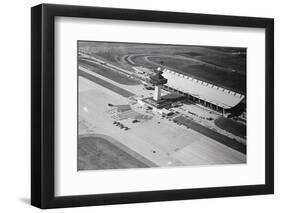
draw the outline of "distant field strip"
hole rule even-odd
[[[225,67],[220,67],[217,65],[202,61],[201,60],[188,57],[178,56],[173,55],[151,54],[136,54],[124,58],[129,65],[132,61],[139,66],[151,67],[155,68],[163,65],[168,68],[182,74],[190,76],[216,85],[221,86],[230,90],[238,92],[244,94],[246,93],[246,77],[245,73],[237,72],[229,68]]]
[[[135,94],[128,91],[110,83],[101,79],[97,77],[87,73],[81,70],[79,70],[78,73],[78,75],[86,78],[91,81],[104,87],[124,97],[130,97],[135,95]]]
[[[114,69],[111,67],[106,68],[105,65],[103,66],[96,63],[83,60],[79,59],[81,60],[78,61],[80,65],[84,66],[91,71],[103,76],[120,84],[129,85],[139,85],[140,83],[140,82],[127,76],[126,74],[121,72],[121,71],[116,70],[116,71],[111,69]]]
[[[236,140],[229,138],[226,136],[216,132],[210,129],[191,120],[182,116],[180,116],[174,119],[174,121],[178,123],[182,124],[212,139],[222,144],[238,151],[242,153],[246,154],[246,145],[243,144],[236,141]]]
[[[93,136],[80,137],[78,144],[78,170],[109,169],[114,169],[137,168],[141,168],[156,167],[157,165],[125,146],[113,139],[108,136],[98,135],[91,135]]]

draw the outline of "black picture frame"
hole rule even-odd
[[[204,198],[210,198],[267,194],[272,194],[274,191],[274,76],[274,20],[269,18],[244,17],[201,14],[156,11],[121,9],[95,7],[42,4],[31,8],[31,204],[42,209],[51,208],[70,207],[114,204],[148,202],[176,200]],[[264,28],[266,36],[265,61],[266,108],[265,165],[265,184],[257,185],[235,186],[216,187],[212,188],[184,189],[156,191],[104,194],[63,196],[57,197],[54,194],[55,185],[54,154],[55,148],[54,144],[55,140],[55,82],[54,25],[55,17],[60,16],[67,17],[94,18],[154,22],[192,24],[226,26],[248,27],[253,28]]]

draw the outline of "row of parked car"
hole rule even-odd
[[[113,124],[121,128],[122,129],[124,129],[126,131],[130,129],[130,128],[117,121],[114,121]]]

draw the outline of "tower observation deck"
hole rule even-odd
[[[167,79],[162,76],[163,72],[159,66],[156,71],[156,74],[151,76],[150,77],[149,82],[155,87],[154,92],[153,100],[157,102],[161,100],[161,87],[169,81]]]

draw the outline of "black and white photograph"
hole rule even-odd
[[[83,213],[276,213],[280,212],[281,188],[281,63],[278,59],[281,54],[281,1],[271,0],[254,2],[242,0],[228,1],[222,0],[176,1],[88,0],[77,1],[73,0],[13,0],[1,2],[1,106],[1,150],[0,213],[42,213]]]
[[[77,40],[77,83],[78,87],[77,142],[77,171],[94,170],[170,167],[223,165],[247,163],[247,99],[246,95],[247,91],[246,79],[247,47],[204,46],[164,44],[91,41]]]
[[[194,209],[204,207],[203,213],[210,209],[207,199],[214,204],[214,209],[240,211],[237,207],[249,210],[256,206],[258,198],[249,203],[250,195],[265,195],[274,193],[274,19],[253,14],[248,10],[239,14],[209,10],[218,6],[212,2],[202,11],[164,9],[154,7],[135,9],[126,6],[120,7],[47,4],[39,4],[31,8],[31,111],[31,144],[30,149],[31,205],[43,209],[153,202],[176,201],[173,207],[164,211],[175,211],[181,200],[189,200],[188,209],[194,204]],[[235,205],[228,203],[221,205],[215,199],[232,196]],[[21,101],[17,91],[16,95],[11,97],[16,100],[17,109]],[[199,205],[193,199],[202,199],[208,205]],[[14,131],[16,119],[12,119],[13,124],[8,126]],[[8,80],[16,78],[5,78],[10,89],[13,84]],[[224,8],[234,8],[227,3]],[[13,104],[7,101],[8,108]]]

